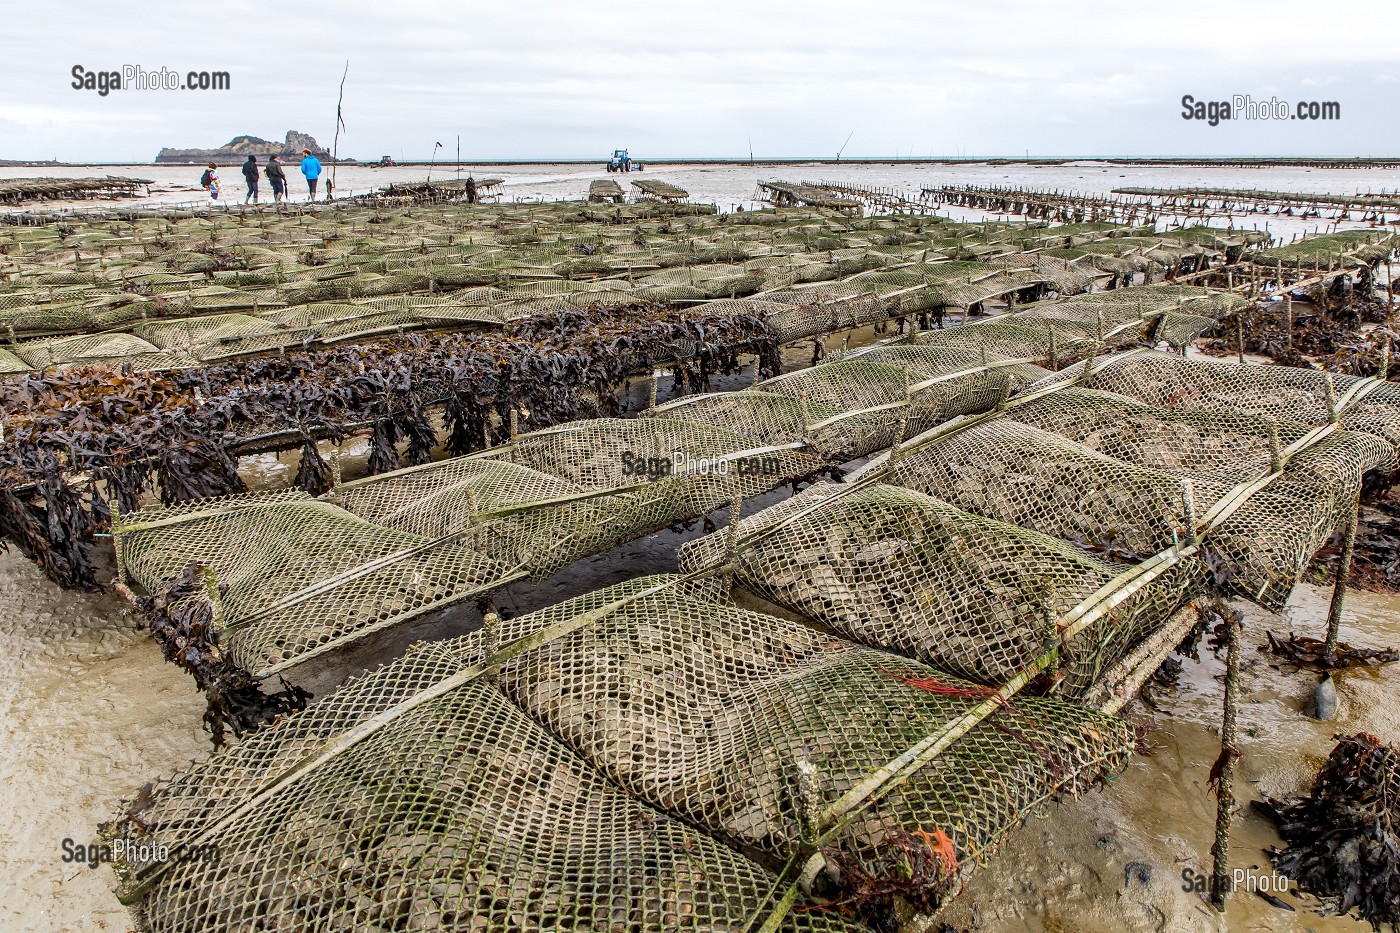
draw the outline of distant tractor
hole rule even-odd
[[[607,172],[629,172],[634,170],[641,171],[644,166],[640,163],[634,163],[630,158],[626,149],[618,149],[613,151],[612,156],[606,166]]]

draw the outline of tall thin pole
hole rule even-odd
[[[854,134],[854,130],[852,130],[836,154],[836,161],[838,162],[845,148],[849,143]]]
[[[440,142],[436,142],[433,150],[427,177],[426,184],[430,186],[431,178],[431,171],[435,165],[436,151],[443,146]]]
[[[336,177],[336,169],[338,162],[338,140],[339,134],[344,125],[342,111],[344,87],[348,72],[349,61],[347,60],[340,84],[337,106],[335,131],[333,140],[332,157],[331,178],[327,193],[328,199],[335,187]]]
[[[1351,570],[1359,520],[1360,496],[1359,491],[1349,508],[1343,532],[1342,547],[1336,571],[1333,593],[1329,606],[1327,630],[1322,656],[1323,664],[1329,666],[1335,662],[1342,613]]]
[[[1226,895],[1230,889],[1229,858],[1229,841],[1234,803],[1232,787],[1236,761],[1241,755],[1236,738],[1236,719],[1238,706],[1241,628],[1241,616],[1227,611],[1227,658],[1223,716],[1221,732],[1221,754],[1215,767],[1213,776],[1216,781],[1217,807],[1215,837],[1212,849],[1213,868],[1210,886],[1211,901],[1217,910],[1224,911]]]
[[[456,138],[456,176],[457,180],[460,180],[461,167],[460,148],[460,134],[458,134]]]

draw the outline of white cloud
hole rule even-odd
[[[59,4],[14,5],[5,13],[6,55],[0,58],[0,157],[114,161],[151,159],[160,146],[210,146],[242,133],[279,138],[292,127],[329,140],[340,71],[349,58],[344,151],[362,158],[429,155],[433,142],[461,135],[466,157],[601,157],[614,146],[629,146],[644,157],[745,154],[749,134],[759,155],[832,154],[853,128],[850,155],[917,151],[1039,154],[1395,151],[1390,125],[1364,119],[1384,103],[1379,86],[1394,82],[1391,39],[1400,25],[1400,6],[1387,2],[1347,16],[1317,17],[1314,6],[1293,0],[1271,3],[1267,18],[1308,27],[1259,31],[1256,4],[1213,6],[1208,23],[1140,5],[1094,0],[1067,6],[1016,0],[947,5],[918,0],[876,0],[858,7],[836,0],[713,0],[691,5],[618,0],[603,5],[529,0],[444,6],[424,0],[348,0],[327,4],[304,2],[192,13],[188,4],[162,3],[92,5],[79,15]],[[1349,117],[1340,124],[1302,128],[1199,127],[1180,120],[1179,98],[1226,99],[1236,93],[1289,98],[1320,81]],[[118,92],[105,98],[69,87],[71,67],[116,68],[124,64],[231,72],[228,92]]]

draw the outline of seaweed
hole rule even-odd
[[[221,649],[216,606],[226,585],[214,584],[212,572],[195,561],[163,592],[137,598],[136,603],[146,627],[160,643],[166,660],[177,664],[191,674],[208,701],[204,722],[216,749],[225,745],[229,730],[238,738],[291,712],[303,709],[312,696],[307,690],[282,682],[283,690],[265,694],[257,680],[233,663]]]
[[[1315,780],[1308,796],[1283,801],[1267,800],[1255,806],[1275,821],[1287,847],[1271,852],[1275,867],[1327,903],[1330,910],[1342,915],[1354,910],[1378,932],[1385,925],[1400,932],[1400,752],[1373,735],[1361,733],[1340,738]]]
[[[1307,636],[1299,636],[1291,632],[1287,639],[1279,639],[1270,631],[1267,635],[1269,643],[1268,651],[1297,665],[1326,670],[1336,670],[1364,666],[1376,666],[1400,660],[1400,650],[1359,648],[1340,642],[1332,658],[1326,658],[1324,642]]]
[[[331,480],[313,442],[370,430],[370,473],[396,470],[404,457],[412,466],[429,462],[441,440],[456,455],[495,444],[515,411],[531,428],[620,413],[619,391],[634,374],[669,364],[686,391],[703,391],[714,374],[737,372],[740,353],[757,354],[762,374],[775,375],[779,361],[777,340],[763,318],[738,310],[666,309],[645,302],[584,308],[527,318],[496,332],[443,335],[429,340],[418,334],[387,337],[360,344],[236,360],[199,369],[140,374],[95,367],[27,375],[0,385],[7,422],[0,458],[0,530],[63,587],[92,588],[97,582],[90,552],[94,534],[107,530],[109,498],[124,512],[133,511],[144,494],[158,490],[165,505],[243,492],[237,458],[246,451],[302,448],[297,484],[313,493],[325,492]],[[432,405],[445,405],[448,436],[440,439],[427,414]]]

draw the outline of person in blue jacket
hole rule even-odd
[[[312,154],[310,148],[303,148],[302,153],[301,170],[307,181],[309,190],[309,200],[314,201],[317,193],[318,181],[322,171],[322,166],[318,159]]]

